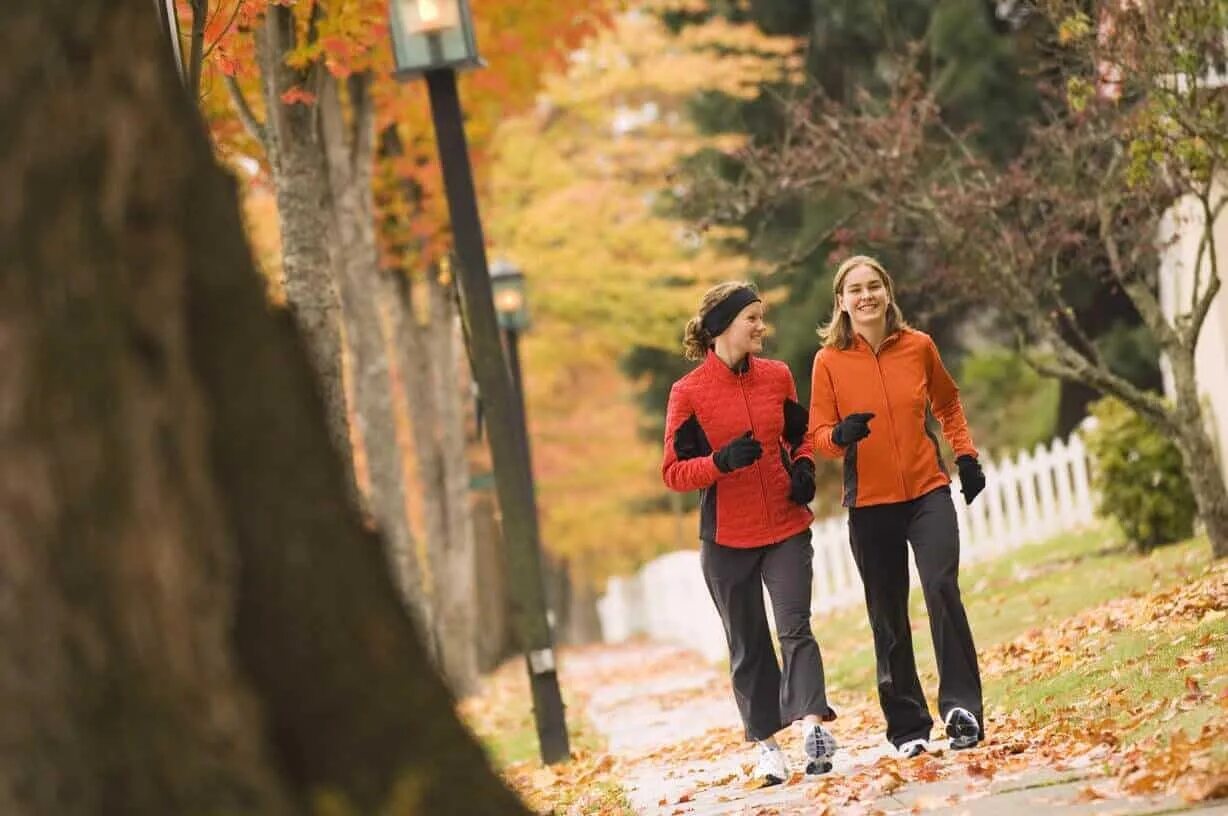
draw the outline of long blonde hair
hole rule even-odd
[[[888,335],[908,326],[896,301],[893,282],[891,277],[877,260],[867,255],[855,255],[842,262],[838,268],[833,279],[833,310],[831,319],[826,325],[817,328],[823,346],[844,350],[853,346],[854,335],[851,320],[847,312],[842,309],[840,301],[842,288],[849,272],[859,266],[868,266],[876,272],[887,291],[889,301],[886,313],[886,329]]]
[[[715,285],[704,293],[698,313],[688,321],[684,330],[683,345],[684,358],[691,360],[701,360],[706,357],[708,349],[714,344],[715,340],[702,326],[703,319],[712,309],[734,291],[741,288],[746,288],[757,291],[753,284],[742,281],[728,281]]]

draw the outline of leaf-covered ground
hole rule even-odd
[[[971,752],[940,751],[916,760],[898,761],[883,750],[881,716],[871,694],[873,668],[863,611],[855,609],[814,622],[827,663],[832,700],[841,714],[833,729],[845,748],[835,773],[814,780],[795,775],[786,786],[758,791],[749,776],[753,756],[742,741],[723,672],[680,650],[645,643],[565,652],[561,669],[575,756],[573,762],[545,770],[537,761],[523,665],[515,660],[488,680],[483,695],[464,702],[462,712],[487,745],[506,779],[538,812],[553,814],[746,814],[942,812],[1155,812],[1228,797],[1228,564],[1211,562],[1205,540],[1190,541],[1142,557],[1123,550],[1103,531],[1089,531],[965,570],[962,583],[982,662],[986,691],[988,741]],[[918,606],[912,618],[924,684],[932,691],[936,685],[926,619]],[[790,729],[782,742],[793,757],[799,756],[797,733]]]

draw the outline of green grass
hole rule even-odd
[[[540,749],[527,684],[517,684],[513,693],[503,704],[505,714],[494,728],[477,726],[475,732],[496,769],[501,769],[518,762],[540,760]],[[569,743],[573,752],[581,751],[594,753],[605,749],[600,737],[578,713],[581,709],[570,702],[564,690]]]
[[[1140,556],[1118,543],[1116,532],[1106,526],[1032,545],[998,559],[961,570],[961,589],[979,653],[1023,634],[1115,598],[1149,594],[1201,573],[1212,558],[1206,539],[1193,539]],[[1174,694],[1185,681],[1162,666],[1165,659],[1171,666],[1176,657],[1156,648],[1159,644],[1137,633],[1128,632],[1113,640],[1097,673],[1072,672],[1048,682],[1018,685],[1018,678],[987,678],[986,697],[990,703],[1027,709],[1080,699],[1102,684],[1125,685],[1141,680],[1132,676],[1113,677],[1123,662],[1141,673],[1148,671],[1153,694]],[[823,651],[828,680],[835,690],[872,691],[875,685],[873,647],[864,608],[860,605],[831,615],[816,617],[813,625]],[[932,644],[920,590],[914,587],[910,607],[914,644],[922,680],[929,689],[936,684]],[[1220,653],[1212,667],[1220,666],[1228,656]]]
[[[1163,731],[1181,728],[1192,735],[1214,717],[1226,715],[1216,702],[1217,697],[1228,685],[1228,652],[1222,646],[1228,642],[1228,619],[1222,618],[1191,626],[1163,627],[1151,632],[1119,631],[1106,637],[1101,658],[1074,670],[1025,682],[1011,682],[1011,678],[993,678],[985,689],[1000,705],[1029,714],[1039,714],[1051,709],[1069,707],[1079,709],[1083,715],[1130,725],[1119,733],[1125,742],[1133,742]],[[1206,699],[1186,702],[1189,710],[1170,709],[1171,703],[1188,697],[1187,679],[1195,680]],[[1159,702],[1165,705],[1152,716],[1135,723],[1130,711]],[[1211,648],[1214,655],[1207,663],[1190,662],[1182,667],[1177,660]],[[1228,760],[1228,746],[1220,746],[1218,756]]]

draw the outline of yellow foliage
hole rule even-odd
[[[681,159],[706,147],[728,152],[741,146],[741,136],[699,134],[687,117],[686,104],[697,94],[714,91],[745,98],[763,81],[786,78],[796,67],[799,44],[795,39],[767,37],[754,28],[716,20],[673,36],[650,14],[628,13],[571,59],[569,71],[547,82],[533,113],[504,122],[494,136],[486,219],[494,256],[506,256],[525,269],[535,326],[524,340],[524,369],[544,542],[553,553],[567,558],[583,578],[595,579],[628,570],[660,552],[695,543],[695,518],[633,510],[666,495],[659,475],[660,443],[643,439],[635,385],[619,369],[619,358],[634,345],[680,353],[682,328],[706,288],[721,280],[749,278],[748,260],[724,249],[730,231],[698,233],[659,212],[674,183],[670,175]]]

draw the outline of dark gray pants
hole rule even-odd
[[[929,738],[933,724],[917,674],[908,611],[909,577],[907,566],[908,542],[911,542],[929,618],[939,676],[939,711],[943,717],[956,706],[969,710],[983,726],[982,689],[974,643],[958,585],[959,540],[957,523],[949,487],[944,486],[911,501],[849,509],[849,524],[851,549],[863,582],[877,660],[877,683],[880,702],[887,724],[887,738],[897,746],[915,738]]]
[[[704,577],[723,624],[729,649],[732,687],[748,741],[767,739],[790,723],[812,713],[828,721],[836,716],[827,703],[821,654],[810,625],[813,559],[810,529],[766,547],[741,548],[726,547],[707,540],[702,542],[701,563]],[[763,596],[764,585],[770,596],[783,659],[783,674],[773,647]]]

